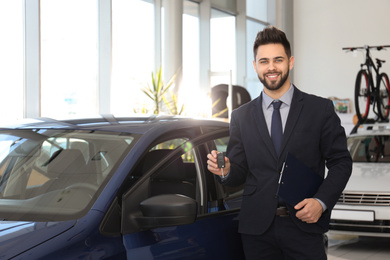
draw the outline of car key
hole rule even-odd
[[[225,158],[224,153],[218,153],[217,156],[217,160],[218,168],[225,168]]]
[[[223,168],[225,168],[225,154],[223,153],[218,153],[217,156],[217,160],[218,168],[220,168],[222,173],[222,178],[224,178]]]

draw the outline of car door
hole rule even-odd
[[[122,198],[122,233],[128,259],[244,259],[240,237],[238,233],[238,218],[242,187],[228,189],[219,184],[211,173],[207,171],[207,153],[214,148],[224,153],[228,139],[228,131],[226,129],[203,135],[178,145],[175,149],[167,149],[170,145],[165,142],[158,145],[149,151],[141,164],[144,171],[136,184]],[[177,139],[167,141],[174,143]]]

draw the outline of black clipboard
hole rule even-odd
[[[312,198],[315,194],[322,183],[323,182],[323,178],[304,164],[299,160],[289,153],[287,153],[286,159],[283,167],[279,181],[278,193],[277,193],[279,197],[292,206],[294,206],[303,200],[307,198]]]

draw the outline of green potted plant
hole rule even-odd
[[[154,114],[159,114],[161,111],[162,105],[163,99],[164,101],[164,96],[168,91],[174,84],[176,78],[176,74],[173,75],[169,80],[167,84],[165,84],[162,80],[162,72],[161,65],[155,75],[152,71],[152,80],[151,84],[147,82],[147,86],[144,87],[142,91],[153,101],[154,105]]]

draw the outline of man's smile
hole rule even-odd
[[[278,79],[278,78],[280,75],[280,73],[270,73],[265,75],[269,80],[273,81],[277,79]]]

